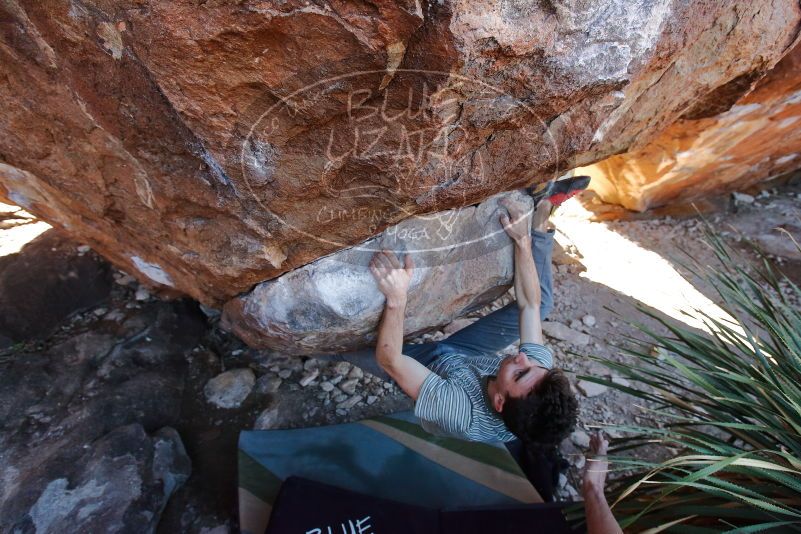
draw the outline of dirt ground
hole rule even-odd
[[[649,423],[648,416],[621,392],[582,382],[580,376],[612,376],[605,367],[589,358],[600,357],[623,363],[632,362],[620,349],[627,336],[642,337],[634,323],[641,320],[654,327],[635,307],[643,303],[668,316],[680,317],[680,311],[698,307],[714,310],[715,297],[710,288],[694,278],[681,266],[689,256],[702,263],[711,263],[713,256],[703,238],[703,221],[689,209],[676,209],[673,216],[628,216],[630,220],[596,221],[609,213],[589,196],[565,206],[554,219],[560,250],[555,254],[554,271],[555,308],[548,321],[559,324],[561,332],[546,326],[547,341],[554,350],[557,364],[571,373],[581,405],[579,429],[561,447],[571,466],[561,480],[559,499],[579,499],[580,475],[587,432],[596,428],[631,423]],[[397,387],[344,365],[285,355],[269,356],[251,349],[217,327],[217,313],[206,309],[208,328],[200,343],[187,349],[189,361],[178,429],[193,464],[192,477],[171,499],[160,525],[160,531],[225,532],[236,527],[235,454],[238,431],[258,425],[265,428],[291,428],[339,423],[412,408],[412,403]],[[801,186],[790,183],[777,188],[751,192],[753,196],[724,197],[716,205],[720,210],[703,215],[711,226],[739,249],[745,258],[753,257],[744,239],[756,240],[767,252],[772,253],[795,281],[801,281],[801,256],[786,236],[773,229],[780,226],[798,238],[801,227]],[[52,332],[40,339],[16,344],[8,342],[0,352],[0,368],[33,351],[46,352],[49,345],[109,322],[120,322],[157,300],[129,276],[115,270],[113,286],[104,302],[74,311]],[[211,377],[236,368],[250,368],[257,382],[238,407],[226,409],[208,403],[204,389]],[[419,341],[436,340],[511,300],[511,293],[491,305],[438,331],[421,337]],[[0,244],[17,239],[13,223],[0,229]]]

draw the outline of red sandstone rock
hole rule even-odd
[[[644,148],[608,159],[576,172],[593,175],[593,187],[604,201],[620,204],[631,210],[641,211],[676,201],[691,201],[707,195],[746,188],[755,183],[801,168],[801,68],[801,46],[796,46],[770,73],[759,81],[754,89],[736,100],[735,104],[719,113],[720,107],[709,101],[707,110],[700,106],[672,125]],[[721,101],[732,100],[731,95],[717,94]],[[753,80],[744,80],[746,90],[750,90]]]
[[[495,193],[535,182],[646,143],[700,101],[717,98],[720,88],[745,90],[730,80],[757,80],[796,42],[801,13],[797,4],[777,0],[760,2],[629,0],[572,4],[554,0],[524,4],[498,1],[400,2],[213,2],[138,0],[30,1],[10,0],[0,5],[0,195],[68,231],[147,283],[218,306],[257,284],[366,238],[410,216],[473,204]]]

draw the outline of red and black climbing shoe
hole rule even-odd
[[[590,176],[581,175],[566,178],[561,180],[549,182],[538,187],[526,189],[537,205],[541,199],[548,199],[555,209],[564,202],[587,188],[591,180]]]

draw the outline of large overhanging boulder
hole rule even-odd
[[[384,298],[379,291],[368,268],[369,261],[378,250],[390,250],[403,261],[406,254],[412,257],[414,267],[403,330],[406,336],[416,335],[445,324],[496,299],[511,286],[514,271],[512,243],[499,222],[499,216],[506,211],[499,201],[506,198],[531,213],[533,203],[530,196],[515,192],[497,195],[478,205],[438,213],[433,216],[415,216],[387,229],[377,237],[313,262],[275,279],[261,283],[250,293],[229,301],[224,310],[223,322],[251,346],[310,355],[352,350],[375,342],[377,326],[384,307]]]
[[[736,96],[771,69],[797,40],[801,11],[796,2],[673,0],[370,2],[244,2],[53,0],[42,2],[10,0],[0,4],[0,73],[0,196],[60,226],[148,284],[190,296],[217,307],[263,282],[375,235],[409,217],[475,204],[482,199],[642,145],[691,109],[720,104],[720,87]]]
[[[733,106],[724,105],[721,114],[713,106],[696,115],[692,110],[643,148],[612,157],[576,172],[593,175],[593,187],[604,201],[623,205],[630,209],[640,211],[678,201],[687,202],[708,195],[742,189],[761,181],[801,168],[801,47],[797,45],[775,68],[757,83],[753,91],[738,99]],[[754,81],[745,79],[737,83],[750,86]],[[720,94],[721,101],[726,102],[726,94]]]

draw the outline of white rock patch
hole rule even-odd
[[[152,263],[146,261],[137,256],[131,256],[131,260],[139,271],[156,283],[169,286],[174,288],[174,284],[169,274],[164,271],[159,265]]]

